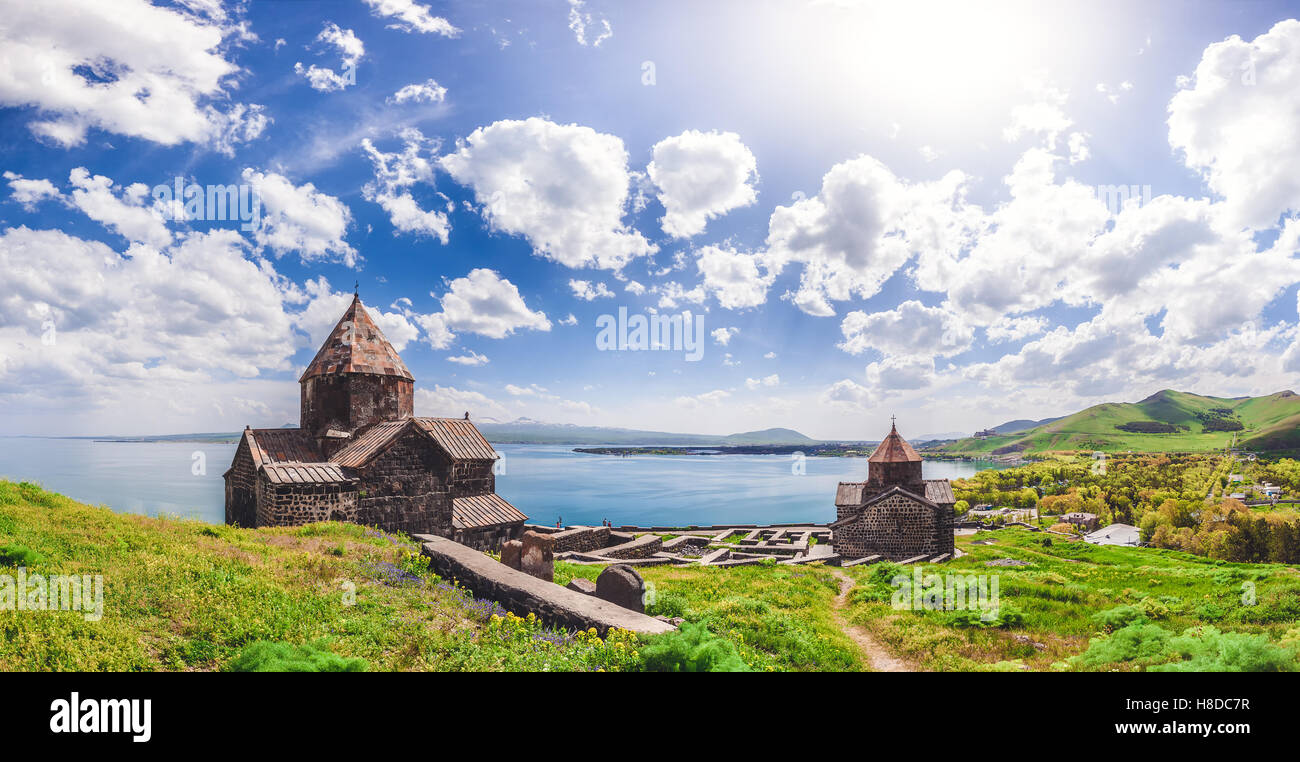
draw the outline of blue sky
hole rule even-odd
[[[873,438],[895,413],[906,434],[969,431],[1013,418],[1058,415],[1100,401],[1138,399],[1165,386],[1216,395],[1265,394],[1295,385],[1300,181],[1300,27],[1286,3],[1125,3],[617,2],[556,0],[426,3],[403,0],[255,3],[55,2],[10,7],[0,88],[0,268],[9,287],[0,293],[0,432],[73,434],[211,431],[297,421],[297,376],[346,304],[354,284],[417,378],[417,413],[723,433],[784,425],[818,437]],[[704,351],[598,351],[597,319],[624,309],[639,316],[692,314],[705,328]],[[235,220],[179,219],[158,192],[178,179],[203,187],[243,185],[260,199],[257,227]],[[1109,201],[1097,187],[1138,186],[1128,205]]]

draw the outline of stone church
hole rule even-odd
[[[836,496],[837,520],[830,525],[834,550],[846,560],[879,554],[892,561],[901,561],[923,555],[953,554],[954,548],[954,496],[948,479],[923,479],[922,474],[922,458],[898,433],[894,425],[891,431],[868,458],[868,477],[866,482],[840,482]]]
[[[300,428],[244,429],[230,469],[224,473],[226,523],[247,527],[295,525],[324,520],[347,521],[393,531],[437,534],[480,549],[490,549],[521,535],[526,516],[495,492],[494,450],[466,414],[462,420],[413,416],[414,378],[369,315],[356,295],[300,379]]]

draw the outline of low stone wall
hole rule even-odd
[[[604,548],[610,544],[610,527],[577,527],[551,534],[555,541],[554,552],[591,552]]]
[[[595,629],[602,635],[613,627],[648,634],[668,632],[676,628],[665,622],[621,607],[610,602],[544,581],[504,565],[479,552],[444,538],[419,533],[414,539],[422,543],[422,553],[430,558],[430,567],[440,575],[457,580],[479,597],[494,600],[518,615],[532,613],[550,625],[572,629]]]
[[[651,557],[662,549],[663,541],[658,535],[644,535],[624,544],[602,549],[598,554],[606,558],[625,559],[646,558]]]

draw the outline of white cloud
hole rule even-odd
[[[650,293],[657,295],[659,299],[657,303],[658,307],[665,309],[676,309],[681,302],[686,302],[701,305],[707,300],[707,294],[703,286],[697,286],[688,290],[675,280],[651,287]]]
[[[599,47],[604,41],[612,36],[612,28],[608,20],[604,18],[595,19],[591,13],[585,13],[581,10],[586,6],[584,0],[568,0],[570,7],[568,17],[570,30],[574,33],[576,41],[583,46]],[[594,30],[594,38],[589,40],[588,33],[589,28]]]
[[[561,319],[557,321],[559,325],[568,326],[573,326],[578,324],[578,320],[574,314],[570,313],[566,318]]]
[[[643,295],[646,291],[646,287],[642,284],[634,280],[629,280],[625,286],[625,290],[635,295]]]
[[[245,243],[233,230],[191,235],[163,253],[148,245],[132,245],[124,255],[99,242],[83,240],[57,231],[34,231],[22,226],[0,233],[0,271],[6,273],[5,288],[0,296],[0,397],[6,410],[19,398],[24,408],[77,409],[79,423],[115,406],[157,420],[140,401],[179,400],[197,402],[210,392],[218,373],[250,380],[266,371],[289,371],[291,355],[302,342],[285,307],[294,296],[267,263],[253,263],[244,257]]]
[[[657,248],[622,222],[631,179],[627,167],[627,154],[620,139],[576,124],[561,125],[536,117],[521,121],[503,120],[478,129],[457,144],[457,151],[441,158],[441,164],[457,182],[472,188],[491,229],[525,236],[538,254],[573,268],[591,266],[619,271],[629,260],[655,252]]]
[[[308,80],[313,89],[323,92],[341,91],[350,85],[356,85],[356,67],[365,54],[364,45],[351,29],[343,29],[332,22],[327,22],[314,41],[320,45],[332,47],[338,52],[342,72],[336,73],[332,68],[313,65],[306,67],[300,62],[295,63],[294,71]]]
[[[560,408],[565,411],[589,417],[597,414],[599,410],[590,404],[584,401],[562,400],[559,404]]]
[[[473,367],[484,365],[490,362],[489,358],[472,350],[466,350],[467,354],[455,356],[450,356],[445,359],[450,362]]]
[[[797,293],[787,295],[802,311],[821,317],[835,314],[830,301],[854,297],[869,298],[918,250],[932,257],[955,256],[972,235],[971,227],[979,221],[979,213],[964,204],[965,175],[954,170],[935,182],[911,184],[901,180],[875,158],[861,156],[834,166],[824,177],[819,195],[777,208],[770,217],[766,261],[770,269],[769,277],[790,262],[802,262],[804,267]]]
[[[616,295],[602,282],[593,283],[589,281],[584,280],[570,279],[569,285],[575,298],[589,302],[599,298],[612,298]]]
[[[1284,211],[1300,209],[1300,98],[1295,97],[1300,88],[1300,21],[1294,19],[1278,22],[1269,32],[1248,43],[1235,35],[1205,48],[1193,80],[1173,97],[1169,104],[1169,143],[1184,156],[1186,165],[1201,172],[1212,190],[1223,197],[1234,221],[1257,228],[1271,227]]]
[[[15,3],[5,9],[5,23],[0,29],[0,46],[5,52],[5,65],[0,68],[0,106],[33,106],[39,114],[27,125],[36,135],[64,147],[82,146],[91,127],[168,146],[189,142],[207,145],[229,154],[234,144],[260,136],[268,121],[261,106],[230,102],[239,68],[222,54],[223,40],[241,33],[240,27],[135,0],[108,3],[50,0],[39,3]]]
[[[739,333],[739,329],[734,327],[723,327],[711,331],[711,335],[717,344],[724,346],[728,345],[732,337]]]
[[[440,35],[446,37],[456,37],[461,31],[444,18],[432,15],[429,6],[409,0],[365,0],[375,17],[394,19],[387,27],[410,33],[414,32]]]
[[[123,189],[120,196],[114,192],[113,180],[101,175],[91,176],[85,168],[77,167],[71,171],[69,181],[73,188],[70,195],[71,203],[92,219],[133,242],[145,243],[158,247],[165,247],[171,243],[172,238],[161,212],[152,208],[148,187],[137,182]]]
[[[1061,109],[1067,99],[1067,94],[1047,82],[1037,78],[1032,78],[1025,84],[1033,98],[1032,102],[1015,106],[1011,113],[1011,123],[1003,132],[1004,138],[1009,142],[1014,141],[1027,134],[1041,136],[1047,148],[1054,149],[1059,136],[1074,123]]]
[[[480,268],[470,271],[469,275],[451,281],[447,291],[439,299],[443,312],[424,315],[411,314],[411,318],[425,330],[429,343],[436,349],[445,349],[450,345],[458,330],[498,339],[507,337],[519,329],[549,331],[552,325],[544,313],[528,309],[516,286],[491,269]]]
[[[820,395],[820,403],[862,410],[869,408],[876,404],[877,398],[869,389],[849,379],[844,379],[834,383]]]
[[[1068,139],[1069,163],[1072,165],[1080,163],[1090,158],[1090,150],[1087,141],[1091,134],[1085,132],[1075,131],[1070,134]]]
[[[417,416],[453,418],[461,418],[467,411],[472,418],[510,418],[510,413],[506,407],[479,392],[434,384],[434,388],[420,387],[415,390],[414,400],[415,412]]]
[[[906,356],[890,356],[878,362],[868,365],[865,371],[865,377],[869,388],[886,390],[890,392],[901,390],[916,390],[930,386],[936,378],[933,360],[924,357]]]
[[[49,199],[62,199],[62,194],[54,184],[46,179],[27,179],[20,175],[10,171],[5,171],[3,175],[9,183],[11,190],[11,199],[20,204],[28,211],[33,211],[40,202]]]
[[[775,273],[769,270],[760,255],[744,253],[715,246],[705,246],[698,251],[697,268],[703,279],[702,287],[713,295],[725,309],[742,309],[760,306],[766,301],[767,292],[775,278]]]
[[[944,307],[927,307],[915,299],[901,303],[896,309],[869,314],[863,311],[852,311],[845,316],[841,324],[844,340],[836,346],[852,354],[860,354],[870,349],[875,349],[888,356],[921,357],[948,356],[962,352],[971,346],[974,331]]]
[[[745,382],[746,387],[753,390],[763,387],[773,387],[779,385],[780,381],[778,374],[773,374],[760,378],[747,378]]]
[[[732,395],[729,391],[719,389],[693,396],[679,396],[674,401],[675,406],[691,409],[696,409],[704,407],[715,407],[721,404],[724,399]]]
[[[1018,318],[1003,318],[989,325],[986,331],[986,336],[990,342],[997,343],[1011,341],[1016,341],[1038,335],[1046,331],[1049,326],[1047,319],[1043,317],[1022,317]]]
[[[679,135],[662,140],[653,147],[653,161],[646,167],[649,177],[659,189],[658,198],[667,211],[661,221],[664,232],[674,237],[687,238],[703,232],[709,220],[720,216],[733,209],[750,205],[757,199],[754,185],[757,181],[756,158],[735,133],[688,130]]]
[[[262,223],[254,235],[259,245],[268,246],[279,256],[292,251],[298,251],[303,261],[338,259],[351,268],[357,265],[357,253],[343,238],[351,221],[351,211],[339,199],[317,190],[311,182],[296,186],[282,175],[245,168],[242,174],[244,180],[256,189],[262,203],[263,212]]]
[[[449,241],[450,227],[449,216],[443,211],[422,209],[411,193],[411,188],[417,184],[424,184],[432,187],[434,182],[433,164],[424,154],[431,154],[436,144],[425,138],[415,127],[402,130],[403,148],[401,152],[385,153],[377,149],[369,137],[362,141],[363,150],[374,166],[375,179],[362,187],[364,199],[378,204],[387,212],[395,231],[435,238],[444,245]]]
[[[399,104],[412,103],[440,103],[444,101],[447,92],[446,88],[438,84],[434,79],[431,78],[422,83],[414,83],[404,86],[397,91],[387,100],[391,103]]]

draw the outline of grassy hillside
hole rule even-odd
[[[943,451],[960,454],[979,455],[1074,450],[1127,451],[1144,452],[1205,451],[1223,449],[1235,442],[1242,448],[1261,451],[1300,448],[1300,396],[1288,391],[1257,398],[1218,398],[1164,389],[1137,403],[1104,403],[1025,431],[982,439],[968,438],[949,445]],[[1217,430],[1238,427],[1237,431]]]
[[[206,671],[258,665],[286,669],[286,658],[350,669],[460,671],[630,671],[654,668],[666,642],[618,632],[606,638],[547,629],[531,618],[518,618],[430,573],[409,538],[341,523],[252,530],[125,514],[88,506],[30,485],[0,481],[0,575],[83,574],[103,576],[103,617],[91,622],[79,611],[0,611],[0,670],[143,671]],[[1294,670],[1300,634],[1300,572],[1278,564],[1232,564],[1165,550],[1097,547],[1016,529],[957,538],[966,557],[924,573],[999,574],[1001,611],[995,622],[979,623],[961,612],[902,611],[890,606],[893,576],[913,571],[893,564],[837,569],[819,566],[653,567],[642,571],[656,593],[651,613],[678,616],[713,633],[707,652],[735,654],[751,671],[866,670],[878,658],[849,627],[864,630],[910,668],[937,670],[1063,669],[1096,670],[1163,668]],[[602,567],[556,563],[556,582],[597,577]],[[1142,662],[1127,657],[1123,645],[1140,637]],[[988,565],[1009,558],[1018,566]]]
[[[1300,573],[1285,565],[1225,563],[1170,550],[1097,546],[1016,528],[957,538],[966,556],[928,571],[964,575],[999,575],[999,621],[981,624],[953,611],[900,611],[892,607],[890,577],[911,571],[891,564],[846,569],[859,583],[852,596],[851,622],[865,627],[896,654],[921,668],[942,671],[1017,670],[1130,671],[1152,669],[1181,671],[1296,670],[1295,652],[1300,643]]]

